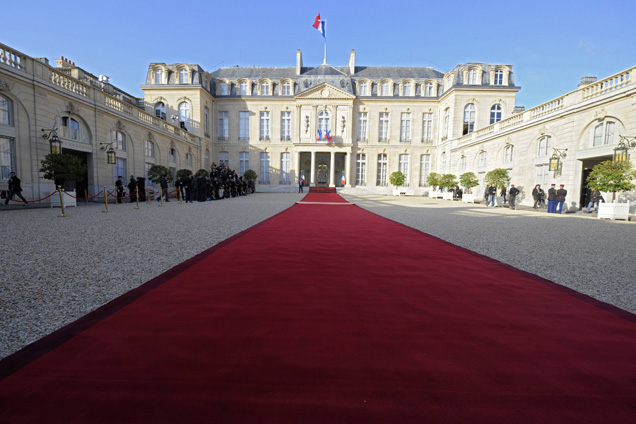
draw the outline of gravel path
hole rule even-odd
[[[290,207],[305,195],[288,193],[258,193],[246,197],[206,203],[182,204],[172,201],[161,208],[157,202],[142,204],[140,210],[133,209],[135,204],[111,205],[112,213],[102,213],[103,204],[66,209],[71,218],[57,218],[60,209],[21,209],[0,211],[0,225],[4,233],[0,274],[0,359],[73,321],[202,251]],[[556,282],[636,314],[635,260],[636,226],[632,223],[600,221],[581,215],[548,215],[542,212],[488,208],[420,197],[399,197],[355,194],[342,196],[365,209]]]

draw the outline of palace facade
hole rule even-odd
[[[301,175],[310,184],[390,194],[389,174],[398,170],[405,174],[410,192],[420,195],[430,191],[425,180],[430,172],[461,174],[472,170],[483,184],[476,191],[482,193],[485,174],[495,168],[508,168],[514,184],[524,193],[523,203],[530,204],[533,185],[565,184],[571,209],[585,202],[585,178],[595,164],[611,158],[620,136],[636,135],[634,67],[603,79],[583,78],[578,88],[549,102],[526,110],[514,105],[518,90],[511,64],[462,63],[446,74],[431,68],[356,66],[356,53],[352,49],[346,66],[305,67],[299,50],[294,67],[226,67],[208,73],[196,64],[150,63],[143,90],[144,99],[135,98],[63,58],[52,68],[46,59],[34,59],[0,44],[0,137],[3,190],[10,170],[18,171],[27,197],[36,198],[52,191],[53,183],[39,177],[39,162],[49,151],[48,142],[41,137],[41,129],[57,127],[64,151],[78,155],[88,164],[85,188],[92,193],[104,186],[112,187],[118,175],[144,176],[151,164],[162,164],[172,169],[209,170],[212,162],[227,164],[241,173],[252,168],[258,175],[257,191],[293,191]],[[108,166],[103,146],[114,146],[118,163]],[[549,158],[559,152],[562,164],[557,173],[548,170]]]

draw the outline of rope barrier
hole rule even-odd
[[[57,194],[57,190],[49,195],[43,198],[35,200],[27,201],[18,200],[10,199],[11,201],[19,203],[34,203],[39,202],[45,200],[49,198],[55,194]],[[7,197],[0,195],[0,198],[5,200],[8,198]]]

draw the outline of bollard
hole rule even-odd
[[[150,197],[149,192],[149,188],[146,188],[146,203],[151,204],[151,200],[152,200]]]
[[[138,205],[134,208],[136,209],[140,209],[139,204],[139,191],[138,186],[135,190],[136,198],[136,205]]]
[[[160,193],[159,191],[160,197],[160,205],[158,206],[163,207],[163,192],[161,186],[160,188]]]
[[[179,189],[177,189],[177,195],[179,204],[180,204],[184,203],[182,202],[182,198],[181,193]]]
[[[86,206],[88,206],[88,193],[86,189],[85,190],[85,198]]]
[[[108,195],[107,191],[106,186],[104,186],[105,204],[105,210],[101,212],[111,212],[108,208],[108,201],[107,199]]]
[[[67,215],[66,216],[63,202],[62,187],[60,186],[58,186],[58,190],[60,198],[61,212],[62,212],[60,216],[59,214],[58,217],[69,217],[69,215]]]

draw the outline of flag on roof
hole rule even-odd
[[[321,20],[320,15],[321,14],[318,14],[312,26],[320,31],[324,38],[325,37],[326,39],[325,30],[325,21]]]

